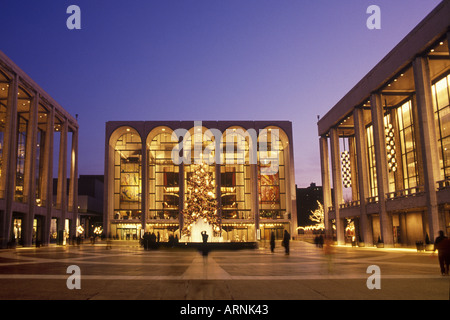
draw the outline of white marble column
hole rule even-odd
[[[371,111],[373,127],[373,134],[375,150],[376,166],[379,210],[380,223],[381,237],[385,247],[393,247],[393,233],[392,218],[386,210],[386,194],[388,191],[388,180],[387,157],[385,132],[384,119],[384,111],[381,94],[375,93],[371,95]]]
[[[419,132],[421,145],[422,163],[424,178],[425,191],[427,198],[427,206],[426,219],[428,226],[429,237],[432,242],[435,239],[439,230],[445,230],[443,219],[439,217],[439,213],[437,201],[436,186],[436,182],[441,179],[440,172],[437,139],[435,127],[434,113],[432,101],[431,84],[428,60],[426,57],[417,57],[413,62],[414,79],[416,92],[416,98],[419,123]]]
[[[340,216],[340,206],[343,202],[342,180],[341,171],[339,137],[337,128],[332,128],[330,131],[331,155],[331,164],[333,183],[334,204],[334,208],[336,217],[336,227],[337,241],[339,245],[345,244],[345,240],[344,225],[343,220]]]
[[[325,229],[327,234],[332,234],[331,224],[329,220],[329,208],[332,204],[331,191],[330,180],[329,157],[328,142],[328,138],[324,136],[319,139],[320,149],[321,171],[322,182],[323,198],[324,221]]]
[[[357,170],[360,206],[360,235],[362,235],[362,240],[369,246],[373,245],[373,234],[370,216],[367,215],[366,205],[367,205],[366,199],[369,197],[369,188],[370,190],[367,150],[367,141],[366,132],[363,119],[363,110],[356,107],[353,113],[355,136],[355,146],[357,158],[357,162],[356,166]]]

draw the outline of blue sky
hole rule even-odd
[[[441,1],[435,0],[326,0],[305,1],[295,0],[135,0],[124,1],[100,0],[41,0],[1,0],[0,5],[0,49],[7,55],[70,113],[79,115],[79,174],[103,174],[105,121],[117,120],[289,120],[293,122],[296,182],[299,187],[308,186],[311,181],[321,185],[317,124],[317,114],[322,116],[336,103]],[[81,30],[67,30],[67,7],[74,4],[81,8]],[[381,8],[381,30],[368,30],[366,8],[374,4]]]

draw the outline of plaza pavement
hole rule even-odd
[[[331,255],[324,255],[324,250],[306,242],[291,241],[291,254],[286,256],[279,242],[274,254],[267,248],[228,251],[222,250],[212,251],[206,258],[193,249],[166,248],[153,251],[146,251],[137,246],[120,245],[114,241],[110,250],[103,244],[75,246],[51,246],[39,248],[21,248],[0,250],[0,300],[27,300],[31,299],[48,300],[257,300],[419,300],[448,300],[450,296],[450,277],[440,275],[437,257],[428,252],[420,253],[410,249],[392,249],[333,247]],[[80,268],[80,289],[68,289],[67,280],[73,274],[66,269],[73,264]],[[380,289],[368,289],[368,278],[373,275],[366,269],[373,264],[380,268]]]

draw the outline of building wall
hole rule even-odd
[[[216,190],[217,210],[221,220],[221,235],[225,241],[254,241],[266,237],[269,230],[286,229],[293,235],[297,226],[292,141],[292,128],[290,122],[260,122],[246,121],[242,122],[208,121],[198,124],[191,121],[153,121],[145,122],[110,122],[106,123],[105,176],[105,209],[104,218],[108,235],[118,239],[139,238],[142,232],[159,232],[164,240],[170,235],[181,237],[180,230],[183,226],[183,210],[188,193],[186,182],[189,178],[199,154],[210,155],[208,169],[217,186]],[[261,174],[259,170],[264,164],[258,160],[265,155],[253,147],[263,144],[261,133],[266,133],[270,151],[272,138],[277,131],[279,135],[278,153],[280,157],[276,174],[272,175]],[[226,131],[233,137],[233,152],[227,152],[227,144],[223,142]],[[172,151],[178,145],[182,150],[181,157],[174,162]],[[171,139],[173,132],[179,133],[183,140],[181,144]],[[214,150],[224,150],[220,154]],[[188,147],[193,151],[187,154]],[[201,153],[195,152],[197,146]],[[268,161],[267,167],[274,162]]]
[[[5,55],[0,51],[0,191],[0,247],[16,244],[30,246],[36,242],[47,244],[52,240],[52,234],[75,233],[77,213],[77,171],[78,125],[75,119],[71,116]],[[57,196],[53,202],[53,168],[57,174]]]

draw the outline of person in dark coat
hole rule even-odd
[[[275,246],[275,235],[273,231],[271,233],[270,244],[270,248],[272,253],[274,252]]]
[[[290,235],[288,231],[286,229],[284,232],[283,241],[283,245],[285,249],[285,254],[288,255],[289,255],[289,247]]]
[[[207,257],[209,253],[209,249],[207,244],[208,238],[209,237],[206,231],[203,231],[201,232],[203,244],[201,246],[201,250],[200,248],[201,253],[205,259]],[[205,263],[205,260],[204,261]]]
[[[442,276],[443,275],[449,275],[450,257],[450,240],[446,237],[445,236],[443,231],[439,231],[439,235],[435,240],[434,247],[434,251],[438,250],[438,258],[441,271]]]

